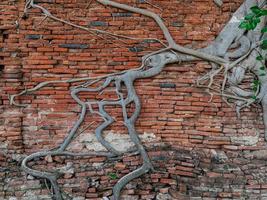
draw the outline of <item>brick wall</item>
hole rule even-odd
[[[136,126],[141,135],[151,135],[144,142],[155,167],[159,172],[150,173],[128,184],[123,193],[123,198],[130,199],[261,199],[267,198],[266,161],[267,154],[263,134],[263,124],[260,108],[246,109],[238,120],[234,110],[223,102],[221,97],[216,96],[209,102],[210,96],[195,86],[195,79],[210,69],[207,63],[203,61],[169,65],[156,77],[137,81],[135,85],[142,102],[142,112]],[[76,84],[55,84],[40,90],[31,95],[20,97],[17,102],[29,105],[23,109],[9,105],[8,95],[17,93],[25,88],[31,88],[42,81],[74,78],[101,75],[139,67],[142,56],[161,47],[158,43],[150,39],[140,40],[127,39],[122,41],[105,35],[95,35],[43,17],[38,9],[31,9],[27,19],[21,19],[25,3],[21,0],[1,0],[0,5],[0,86],[1,92],[0,111],[0,199],[37,199],[50,199],[45,181],[26,176],[18,167],[23,156],[39,150],[52,148],[60,144],[77,118],[80,108],[70,96],[70,88]],[[217,8],[210,0],[163,0],[153,1],[157,6],[153,7],[144,1],[127,0],[122,2],[143,8],[148,8],[161,15],[177,43],[194,48],[204,47],[214,39],[231,15],[241,5],[241,0],[226,1],[222,9]],[[38,162],[38,168],[59,168],[69,166],[64,175],[59,181],[64,191],[78,199],[98,199],[111,193],[111,188],[119,178],[141,165],[139,156],[126,155],[116,160],[107,160],[103,158],[77,158],[73,159],[60,157],[47,158]],[[157,38],[163,40],[162,32],[151,19],[139,15],[100,5],[93,1],[77,0],[35,0],[39,4],[44,6],[56,16],[73,22],[77,24],[138,38]],[[71,147],[74,151],[93,148],[90,138],[97,123],[95,123],[74,141]],[[125,136],[127,133],[121,122],[121,108],[109,108],[109,112],[118,120],[110,128],[111,134]],[[108,91],[98,96],[94,94],[83,94],[82,96],[89,99],[113,97],[112,91]],[[81,129],[93,121],[101,122],[97,116],[88,115]]]

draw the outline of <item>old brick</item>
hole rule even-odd
[[[213,178],[221,177],[222,175],[223,174],[212,172],[208,172],[207,175],[208,177]]]
[[[162,178],[160,180],[161,183],[165,183],[171,185],[175,185],[178,183],[174,180],[172,179],[168,179]]]

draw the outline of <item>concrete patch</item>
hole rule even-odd
[[[79,136],[76,141],[71,144],[70,145],[69,150],[81,150],[85,148],[88,150],[95,151],[104,151],[106,150],[98,141],[94,133],[84,133]],[[111,132],[106,133],[104,137],[106,141],[110,143],[116,150],[120,151],[125,152],[134,147],[134,145],[131,141],[129,135]],[[154,142],[159,141],[159,137],[158,139],[155,134],[151,133],[146,133],[138,135],[143,143],[150,143]]]

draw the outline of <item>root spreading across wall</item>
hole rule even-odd
[[[146,151],[139,138],[135,127],[135,123],[140,114],[141,108],[141,104],[134,85],[135,80],[149,78],[159,74],[165,66],[172,63],[177,63],[178,68],[180,62],[199,60],[203,60],[209,63],[213,68],[205,75],[196,80],[197,86],[202,88],[212,96],[219,95],[228,103],[235,106],[238,116],[243,108],[248,107],[256,103],[262,103],[265,129],[265,138],[267,141],[267,75],[262,73],[262,66],[265,66],[265,61],[260,61],[255,58],[259,56],[265,57],[265,53],[260,47],[265,36],[260,30],[267,24],[264,18],[260,24],[255,30],[247,31],[240,29],[239,25],[241,21],[250,11],[251,7],[257,5],[263,7],[267,3],[263,0],[245,0],[222,30],[215,40],[207,47],[200,49],[192,49],[184,47],[176,43],[161,17],[153,12],[113,1],[109,0],[95,0],[99,3],[103,5],[140,14],[146,17],[152,18],[160,28],[166,41],[154,40],[162,44],[163,48],[145,55],[139,68],[127,70],[98,77],[89,77],[64,80],[43,82],[32,88],[24,90],[18,94],[10,96],[10,104],[17,106],[25,106],[16,102],[16,98],[22,95],[29,94],[41,89],[46,86],[59,83],[80,83],[71,89],[71,95],[80,107],[81,110],[78,119],[67,135],[62,143],[57,147],[51,150],[37,152],[30,155],[25,158],[22,163],[22,168],[26,173],[38,178],[43,178],[50,181],[55,199],[60,200],[64,198],[57,181],[60,174],[55,172],[49,172],[33,169],[27,165],[28,163],[39,158],[49,156],[67,156],[71,157],[84,156],[88,157],[105,156],[110,158],[120,156],[126,152],[120,152],[104,139],[103,133],[114,121],[113,117],[109,115],[105,108],[108,106],[118,106],[122,108],[123,123],[126,127],[131,140],[135,145],[133,152],[140,154],[143,164],[137,169],[123,177],[117,182],[113,188],[113,194],[112,198],[115,200],[120,200],[120,193],[124,186],[132,180],[150,171],[155,170]],[[96,139],[108,150],[103,152],[75,153],[66,150],[78,133],[78,129],[88,113],[99,115],[103,121],[95,130]],[[26,3],[23,18],[28,18],[29,13],[32,8],[38,9],[44,15],[44,19],[48,18],[88,32],[91,34],[101,35],[106,34],[112,37],[123,39],[139,39],[104,31],[81,26],[57,17],[53,15],[45,8],[34,2],[34,0],[27,0]],[[117,99],[109,100],[84,100],[79,97],[80,93],[102,92],[107,87],[111,87],[116,91]],[[244,89],[241,86],[244,79],[247,73],[252,73],[261,84],[256,85],[256,90]],[[223,75],[223,81],[217,83],[216,78]],[[214,1],[218,5],[222,5],[222,1]],[[134,108],[133,112],[129,112],[128,107]]]

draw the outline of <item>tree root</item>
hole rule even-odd
[[[245,15],[250,7],[257,4],[260,5],[266,1],[246,0],[234,14],[232,18],[212,44],[205,48],[197,50],[187,48],[177,44],[174,40],[160,16],[150,11],[130,6],[110,0],[95,0],[100,4],[137,13],[152,18],[162,31],[167,43],[154,39],[162,44],[165,48],[151,53],[143,57],[142,66],[136,69],[128,70],[103,76],[71,79],[69,80],[49,81],[41,83],[33,88],[24,90],[18,94],[10,96],[10,105],[22,106],[15,102],[15,98],[24,95],[32,93],[42,88],[51,84],[64,83],[85,82],[71,89],[71,96],[81,107],[81,112],[78,119],[60,146],[55,150],[37,152],[26,157],[22,163],[22,169],[27,173],[37,177],[46,179],[50,181],[52,186],[55,199],[62,200],[63,196],[57,183],[57,179],[61,174],[35,170],[26,165],[34,159],[46,156],[101,156],[112,157],[121,155],[125,152],[119,152],[109,143],[103,138],[103,131],[107,129],[115,120],[105,110],[105,106],[118,106],[122,107],[123,122],[127,129],[131,139],[142,159],[143,163],[141,167],[121,178],[116,184],[113,189],[113,200],[119,200],[121,191],[127,183],[154,169],[152,164],[144,147],[141,142],[135,129],[135,123],[140,113],[141,107],[140,101],[134,87],[134,80],[152,77],[160,73],[167,64],[174,63],[178,63],[182,61],[203,60],[210,62],[213,67],[211,71],[197,80],[197,86],[205,88],[212,96],[213,94],[220,95],[226,99],[234,100],[237,106],[237,114],[243,107],[247,107],[257,101],[261,101],[263,107],[265,130],[265,138],[267,141],[267,75],[261,76],[261,68],[262,64],[255,61],[259,52],[262,53],[258,47],[261,43],[262,35],[259,30],[247,32],[238,28],[240,21]],[[107,150],[107,152],[85,153],[75,153],[67,152],[66,149],[77,135],[78,130],[88,111],[91,113],[97,114],[103,119],[103,123],[98,126],[95,130],[96,138]],[[27,0],[24,12],[26,15],[29,8],[38,8],[47,18],[67,24],[75,28],[81,29],[93,34],[105,34],[112,38],[135,39],[127,36],[123,36],[96,29],[91,29],[77,25],[63,19],[60,19],[52,15],[48,10],[41,6],[34,3],[34,0]],[[87,101],[81,100],[78,96],[80,92],[102,92],[112,85],[114,85],[118,100]],[[242,82],[248,70],[252,71],[262,83],[257,89],[256,93],[252,91],[243,90],[238,87]],[[130,117],[126,107],[133,103],[136,107]],[[224,77],[222,84],[213,83],[220,74]],[[127,91],[127,96],[123,96],[122,87],[124,85]],[[99,87],[92,87],[96,82],[104,81]],[[223,5],[221,0],[213,0],[219,6]],[[98,107],[97,112],[92,109],[94,104]],[[234,51],[228,52],[233,47]]]
[[[62,200],[62,197],[60,189],[58,185],[57,180],[60,176],[61,175],[57,172],[52,173],[50,172],[46,172],[35,170],[30,168],[27,164],[34,159],[47,156],[62,156],[81,157],[95,157],[97,156],[114,157],[115,155],[111,153],[104,152],[78,153],[74,153],[65,151],[61,151],[59,148],[59,150],[51,151],[46,151],[34,153],[30,155],[23,159],[21,166],[22,166],[22,170],[31,175],[36,177],[43,178],[49,180],[51,184],[53,189],[53,193],[54,197],[58,200]]]
[[[224,4],[223,3],[222,0],[213,0],[216,5],[220,7]]]

